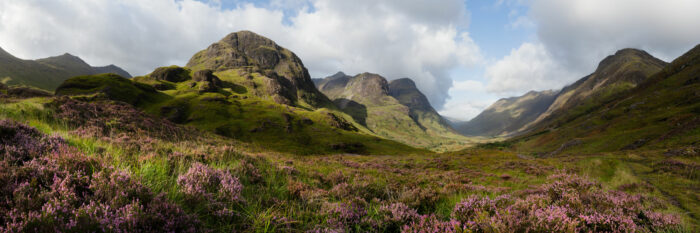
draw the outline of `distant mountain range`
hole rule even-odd
[[[407,77],[390,81],[379,75],[370,73],[364,73],[353,76],[346,75],[342,71],[331,76],[315,80],[318,89],[331,99],[339,108],[373,133],[383,137],[421,147],[434,145],[446,140],[468,140],[456,132],[443,117],[438,114],[428,101],[424,94],[420,92],[413,81]]]
[[[230,34],[194,55],[185,67],[173,66],[158,68],[149,74],[128,79],[122,78],[112,74],[81,76],[66,80],[56,91],[57,95],[81,96],[90,100],[106,99],[127,102],[147,112],[175,123],[187,125],[269,149],[298,154],[339,153],[379,153],[383,154],[421,152],[426,150],[413,148],[403,144],[377,137],[382,136],[368,131],[352,117],[339,109],[333,102],[316,88],[301,60],[292,52],[278,45],[274,41],[249,31],[242,31]],[[404,106],[405,112],[410,111]]]
[[[95,67],[91,66],[78,57],[67,53],[62,55],[34,60],[26,60],[20,59],[8,53],[0,47],[0,81],[7,85],[22,85],[35,87],[53,92],[61,83],[67,79],[75,76],[105,73],[114,73],[124,77],[130,78],[131,76],[128,72],[114,65],[99,67]]]
[[[471,121],[460,124],[456,127],[458,131],[466,135],[495,136],[507,136],[526,132],[542,124],[547,124],[572,109],[581,106],[597,104],[602,100],[621,92],[631,89],[643,82],[649,77],[663,68],[667,63],[656,58],[643,51],[634,49],[623,49],[601,61],[596,71],[559,91],[532,91],[522,96],[502,99],[492,105]]]
[[[322,79],[312,79],[299,57],[269,39],[249,31],[242,31],[230,34],[194,55],[185,67],[173,66],[158,68],[149,74],[131,79],[128,73],[116,66],[92,67],[77,57],[68,54],[37,60],[21,60],[0,49],[0,76],[5,84],[31,86],[47,90],[55,90],[56,95],[80,96],[86,100],[116,100],[131,104],[153,115],[228,137],[282,151],[289,151],[299,154],[330,153],[385,153],[456,148],[473,143],[474,138],[462,136],[498,136],[510,138],[507,143],[521,150],[539,153],[557,153],[573,148],[591,152],[634,148],[658,144],[686,144],[693,140],[700,141],[698,135],[700,94],[698,84],[700,49],[696,48],[669,64],[640,50],[624,49],[603,59],[594,72],[559,91],[531,91],[522,96],[499,100],[469,122],[460,123],[448,120],[439,115],[410,78],[403,78],[390,81],[377,74],[363,73],[352,76],[340,72]],[[47,94],[24,89],[3,88],[2,95],[39,96]]]

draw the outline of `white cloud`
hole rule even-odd
[[[466,121],[470,120],[475,117],[494,102],[495,102],[495,99],[477,100],[472,100],[462,99],[460,100],[450,100],[445,104],[445,108],[438,112],[442,115],[452,119],[456,119],[462,121]]]
[[[479,92],[484,90],[485,88],[482,82],[477,81],[473,80],[467,80],[463,81],[454,81],[453,84],[452,89],[451,87],[450,91],[460,91],[475,92]]]
[[[560,88],[571,80],[576,78],[575,74],[569,72],[556,61],[542,44],[524,43],[518,48],[511,51],[511,53],[500,60],[488,66],[485,75],[489,81],[486,89],[491,92],[503,95],[519,95],[530,90],[542,90],[554,88]]]
[[[518,17],[511,25],[526,26],[532,24],[536,30],[537,38],[534,43],[524,43],[508,55],[487,66],[486,76],[489,80],[488,91],[503,95],[520,95],[530,90],[558,89],[577,80],[594,71],[598,63],[605,57],[620,49],[627,48],[643,49],[655,56],[667,61],[679,56],[700,42],[700,16],[697,12],[700,7],[700,0],[669,0],[665,1],[651,0],[570,0],[566,1],[556,0],[531,0],[518,3],[529,5],[530,10],[527,16]]]
[[[239,4],[237,9],[221,10],[219,1],[202,2],[191,0],[119,0],[86,0],[80,1],[58,0],[32,0],[20,1],[0,0],[0,46],[21,58],[39,58],[68,52],[79,56],[94,65],[116,64],[137,75],[148,73],[157,67],[171,64],[184,65],[193,54],[233,31],[250,30],[270,38],[298,54],[315,77],[334,73],[340,69],[348,73],[375,72],[392,79],[406,77],[413,78],[435,107],[440,109],[447,97],[447,91],[453,83],[447,71],[458,66],[468,66],[481,61],[479,49],[466,32],[468,13],[462,0],[445,0],[438,4],[429,0],[390,0],[378,2],[373,0],[346,1],[342,0],[315,0],[307,2],[302,0],[293,3],[303,7],[290,17],[282,13],[294,10],[280,8],[278,0],[271,2],[269,9],[257,7],[251,4]]]

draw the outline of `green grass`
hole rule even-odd
[[[413,204],[422,214],[434,213],[442,219],[448,219],[456,203],[473,194],[493,197],[503,194],[511,194],[548,182],[547,176],[561,170],[573,171],[601,181],[605,189],[614,190],[629,184],[651,184],[640,188],[625,191],[662,199],[669,207],[666,212],[682,214],[689,229],[697,224],[698,201],[694,197],[692,191],[700,181],[688,179],[678,175],[654,172],[653,167],[655,163],[666,158],[657,151],[644,151],[637,153],[613,153],[563,156],[552,158],[524,158],[499,146],[477,148],[442,154],[358,155],[327,155],[305,156],[254,148],[251,144],[220,137],[206,132],[196,139],[175,141],[156,140],[151,147],[135,147],[111,140],[80,137],[58,119],[54,119],[49,109],[43,107],[48,99],[37,98],[0,103],[0,118],[26,122],[46,133],[62,135],[69,143],[87,154],[100,159],[117,168],[126,170],[137,176],[151,191],[165,193],[170,200],[186,207],[186,211],[201,214],[201,219],[208,228],[218,231],[237,231],[248,228],[253,232],[266,232],[287,231],[286,225],[275,222],[275,217],[286,216],[292,229],[309,230],[320,224],[324,224],[329,217],[322,213],[323,205],[310,202],[290,192],[290,183],[301,182],[307,186],[306,190],[324,190],[331,193],[321,198],[322,202],[338,202],[349,201],[351,197],[337,196],[332,190],[339,183],[346,182],[351,186],[350,193],[366,198],[369,215],[377,217],[377,210],[382,203],[399,201]],[[203,208],[186,204],[177,184],[177,177],[185,172],[193,162],[202,162],[216,168],[231,169],[243,181],[245,204],[236,206],[242,218],[229,223],[222,223],[207,215]],[[260,175],[260,180],[256,180],[244,170],[244,162],[252,164]],[[410,191],[417,188],[430,194],[416,200]],[[452,190],[448,187],[467,184],[472,188]],[[284,166],[292,167],[298,172],[288,173]],[[182,156],[173,156],[173,152],[181,152]],[[374,197],[384,202],[375,202]],[[697,161],[693,158],[685,161]]]

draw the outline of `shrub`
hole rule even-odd
[[[454,218],[473,231],[505,231],[528,232],[618,232],[653,231],[678,228],[681,221],[677,216],[659,213],[645,206],[645,198],[638,195],[631,195],[618,191],[604,191],[599,184],[575,175],[559,173],[549,177],[557,181],[543,185],[523,198],[515,201],[506,196],[502,196],[493,200],[486,197],[471,196],[456,205],[452,214]]]
[[[235,215],[235,211],[229,208],[229,203],[237,203],[243,201],[241,194],[243,187],[237,177],[234,177],[228,170],[215,169],[200,163],[194,163],[187,172],[179,176],[177,182],[186,198],[194,204],[204,204],[217,216],[222,217]]]
[[[3,141],[3,160],[0,160],[0,218],[0,232],[150,232],[155,231],[190,232],[201,231],[201,225],[197,219],[181,210],[178,206],[171,203],[161,195],[156,195],[125,171],[116,171],[64,144],[61,138],[44,136],[34,129],[17,123],[0,121],[0,128],[3,132],[0,140],[13,139],[21,139]]]

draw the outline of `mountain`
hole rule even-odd
[[[637,149],[642,147],[651,149],[670,148],[688,145],[696,145],[700,138],[700,79],[700,44],[657,72],[640,82],[635,87],[620,91],[615,94],[601,95],[597,101],[576,105],[570,105],[568,109],[549,116],[546,121],[541,122],[528,133],[512,140],[518,150],[550,155],[571,151],[591,153],[595,152]],[[579,93],[587,83],[596,78],[599,68],[594,75],[572,86],[567,93]],[[653,66],[640,70],[650,72],[662,63],[645,63]],[[639,76],[647,73],[638,71],[636,79],[629,79],[630,75],[617,80],[640,80]],[[605,68],[609,59],[605,59],[599,66]]]
[[[8,53],[0,47],[0,80],[8,85],[23,85],[35,87],[46,90],[55,90],[62,82],[71,77],[83,75],[88,75],[104,73],[114,73],[124,77],[130,78],[131,74],[116,66],[112,65],[101,67],[93,67],[86,63],[80,58],[67,53],[63,55],[35,60],[26,60],[20,59]]]
[[[371,132],[379,136],[420,147],[433,147],[446,141],[468,141],[455,132],[446,120],[441,117],[432,107],[425,96],[418,90],[415,84],[411,79],[405,78],[394,80],[390,82],[380,75],[369,73],[364,73],[353,76],[349,76],[341,72],[339,72],[316,82],[318,89],[331,99],[338,107]]]
[[[465,135],[496,136],[506,136],[516,132],[527,124],[533,121],[549,108],[557,96],[557,92],[553,91],[531,91],[522,96],[500,99],[470,121],[459,124],[456,127],[459,132]]]
[[[528,128],[553,118],[575,107],[590,104],[594,105],[601,100],[620,92],[631,89],[648,78],[648,77],[662,69],[667,63],[652,56],[645,51],[634,49],[622,49],[602,60],[599,64],[595,72],[562,89],[547,110],[536,119],[520,129],[522,131],[527,130]]]
[[[170,122],[189,126],[249,144],[254,148],[297,154],[325,154],[342,153],[365,154],[390,154],[426,152],[394,141],[383,139],[365,130],[347,114],[339,110],[327,97],[317,90],[301,60],[293,53],[267,38],[248,31],[232,33],[193,56],[185,67],[171,66],[158,68],[149,74],[128,79],[120,78],[115,75],[95,75],[75,77],[65,81],[56,91],[57,95],[79,96],[87,101],[115,100],[128,103],[152,115],[166,119]]]
[[[541,125],[548,124],[575,108],[584,112],[587,107],[594,106],[611,97],[634,87],[662,68],[667,63],[652,56],[645,51],[634,49],[622,49],[602,60],[594,72],[557,92],[551,91],[544,91],[540,92],[532,91],[522,96],[502,99],[499,100],[469,122],[459,124],[456,128],[461,134],[476,136],[511,136],[524,133]]]
[[[281,47],[271,40],[249,31],[242,31],[228,35],[218,42],[211,45],[206,49],[195,54],[185,66],[195,72],[201,70],[211,70],[215,72],[236,72],[240,74],[257,72],[266,76],[265,85],[268,93],[277,103],[295,106],[318,107],[332,106],[329,100],[317,90],[301,60],[293,52]]]

